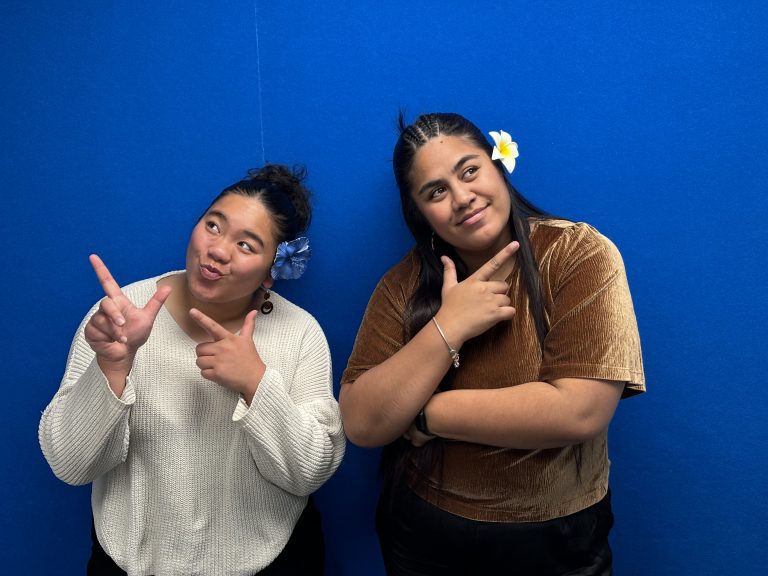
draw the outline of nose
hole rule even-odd
[[[467,186],[457,186],[453,188],[452,199],[454,209],[462,209],[470,206],[476,197],[476,194]]]
[[[209,244],[207,252],[210,258],[216,262],[227,263],[230,258],[230,253],[223,239],[219,238]]]

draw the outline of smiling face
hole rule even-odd
[[[268,288],[272,286],[270,271],[276,251],[275,229],[272,217],[259,199],[235,194],[227,194],[215,202],[197,223],[192,232],[186,254],[186,275],[189,294],[194,303],[202,304],[205,309],[217,305],[229,308],[249,307],[255,291],[262,285]]]
[[[409,177],[411,195],[416,205],[435,233],[444,241],[452,245],[471,270],[475,269],[495,254],[505,245],[511,241],[511,233],[508,225],[511,205],[509,193],[502,177],[486,152],[461,137],[451,136],[437,136],[421,146],[415,155]]]

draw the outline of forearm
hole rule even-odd
[[[299,404],[288,394],[278,372],[268,370],[250,406],[246,409],[243,401],[235,412],[235,420],[240,421],[252,447],[251,454],[261,474],[275,484],[293,494],[303,496],[314,492],[328,479],[339,466],[345,451],[345,438],[337,403],[330,392],[330,375],[328,379],[327,393],[310,399]]]
[[[96,361],[110,388],[117,398],[121,398],[125,389],[126,383],[132,367],[134,357],[132,356],[121,362],[111,362],[97,355]]]
[[[134,398],[131,387],[126,391],[125,398],[119,399],[111,391],[98,367],[94,362],[78,379],[65,382],[43,414],[39,428],[39,440],[43,453],[56,476],[69,484],[86,484],[126,459],[128,447],[128,419]]]
[[[495,389],[452,390],[435,395],[426,406],[425,411],[430,432],[444,438],[496,446],[523,449],[544,449],[582,443],[607,429],[624,385],[618,383],[584,379],[558,379],[555,383],[531,382],[510,387]]]
[[[388,444],[403,434],[408,428],[416,415],[429,400],[451,365],[452,361],[445,343],[431,321],[403,347],[388,359],[364,373],[353,382],[343,384],[339,400],[346,433],[349,439],[358,446],[374,447]]]

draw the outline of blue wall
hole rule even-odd
[[[181,266],[189,229],[214,192],[265,160],[308,165],[317,211],[311,233],[316,256],[305,279],[276,289],[311,311],[326,329],[339,381],[367,300],[379,277],[411,244],[401,221],[389,163],[396,112],[459,111],[487,130],[507,129],[521,146],[513,182],[535,202],[559,214],[592,223],[614,240],[625,257],[643,341],[649,393],[621,404],[611,429],[612,481],[617,522],[613,535],[617,575],[763,574],[765,555],[761,536],[768,521],[765,412],[766,266],[767,169],[768,13],[761,2],[596,2],[577,7],[564,2],[488,3],[446,1],[334,2],[265,1],[128,3],[86,1],[6,2],[0,13],[0,183],[5,211],[4,279],[0,288],[4,401],[0,413],[0,482],[4,543],[0,550],[0,572],[11,574],[81,574],[88,553],[89,489],[68,487],[54,478],[37,447],[36,430],[40,413],[57,388],[73,331],[100,291],[87,263],[87,253],[98,250],[123,284]],[[341,469],[318,495],[327,530],[329,575],[383,574],[372,526],[378,452],[350,447]]]

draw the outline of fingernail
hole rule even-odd
[[[125,336],[121,336],[120,338],[120,342],[124,344],[127,343],[127,337]]]
[[[125,324],[125,320],[124,317],[121,316],[116,319],[116,323],[118,326],[122,326]]]

